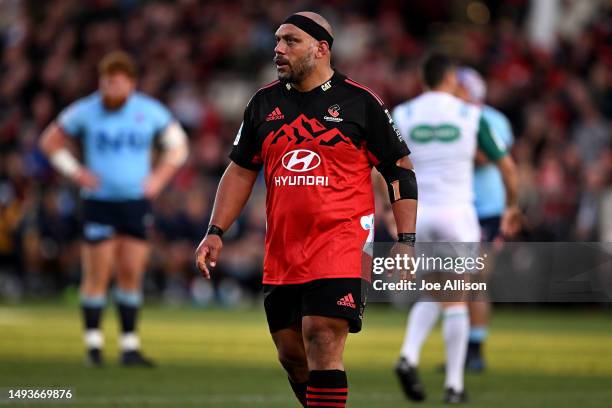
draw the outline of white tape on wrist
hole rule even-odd
[[[60,148],[52,153],[50,157],[50,161],[54,168],[58,171],[64,175],[68,177],[73,177],[79,170],[81,166],[77,159],[72,155],[68,149],[64,148]]]

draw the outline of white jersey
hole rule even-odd
[[[473,184],[474,162],[478,141],[478,133],[481,114],[481,109],[475,105],[469,104],[447,93],[441,92],[427,92],[396,107],[393,112],[394,120],[411,151],[410,158],[414,166],[418,187],[418,197],[419,207],[430,205],[443,206],[474,205]]]

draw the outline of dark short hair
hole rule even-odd
[[[127,53],[123,51],[114,51],[105,55],[99,63],[98,66],[98,71],[100,75],[111,74],[119,72],[124,73],[132,78],[136,78],[137,72],[136,64],[133,58]]]
[[[422,63],[421,70],[423,80],[429,88],[433,88],[437,86],[441,83],[448,72],[456,67],[456,62],[448,56],[444,54],[435,52],[437,53],[432,53],[425,57]]]

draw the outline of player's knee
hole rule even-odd
[[[87,296],[95,296],[104,295],[107,289],[105,281],[101,277],[89,275],[84,276],[81,283],[80,288],[81,293]]]
[[[128,270],[119,270],[119,272],[117,275],[117,284],[122,290],[133,291],[139,290],[141,283],[142,273],[136,271]]]
[[[307,375],[308,371],[308,366],[305,355],[303,350],[282,349],[278,351],[278,358],[280,362],[283,367],[287,372],[291,378],[300,378],[303,374]]]
[[[92,283],[92,282],[87,283],[83,282],[80,287],[80,291],[81,295],[89,297],[94,297],[103,296],[106,294],[107,288],[103,285],[99,284],[99,282]]]
[[[338,339],[334,330],[323,325],[315,325],[306,332],[304,334],[305,341],[309,350],[319,351],[325,353],[329,352],[337,347]]]
[[[117,285],[121,290],[130,292],[133,291],[137,291],[141,288],[140,287],[139,281],[129,278],[119,279],[118,277],[117,281]]]

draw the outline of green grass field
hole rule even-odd
[[[10,405],[5,395],[9,387],[54,387],[75,389],[75,397],[71,403],[52,404],[85,407],[252,407],[297,407],[275,355],[262,310],[210,310],[145,308],[142,329],[144,350],[160,364],[153,370],[119,368],[116,362],[116,322],[113,310],[107,310],[105,325],[107,366],[101,370],[84,367],[79,315],[76,307],[53,305],[24,306],[0,306],[0,387],[3,391],[0,405]],[[485,375],[468,375],[466,380],[472,407],[610,407],[612,403],[612,316],[598,311],[555,311],[503,310],[496,313],[487,350],[490,368]],[[345,359],[350,385],[349,407],[399,407],[413,405],[403,399],[392,370],[402,340],[406,316],[405,312],[379,307],[371,307],[367,310],[363,333],[349,337]],[[441,406],[443,376],[434,369],[443,359],[443,342],[438,328],[425,345],[421,371],[428,393],[428,402],[420,406]]]

